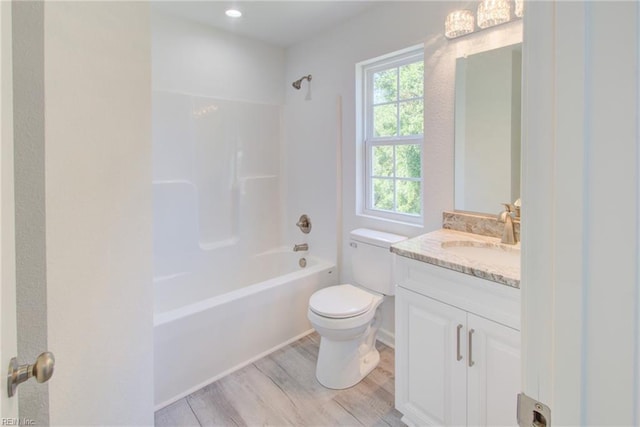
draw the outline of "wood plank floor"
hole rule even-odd
[[[374,371],[356,386],[345,390],[329,390],[320,385],[314,375],[320,337],[313,333],[198,391],[155,413],[156,426],[368,426],[403,426],[400,413],[394,409],[394,350],[380,343],[377,344],[381,359],[380,363]]]

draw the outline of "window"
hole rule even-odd
[[[362,68],[364,85],[363,131],[365,154],[364,210],[366,214],[408,222],[420,222],[422,217],[422,166],[421,158],[423,137],[424,107],[424,66],[422,49],[415,50],[367,65]]]

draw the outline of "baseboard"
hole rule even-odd
[[[377,336],[377,340],[386,345],[390,347],[395,349],[395,335],[392,333],[384,329],[379,329],[378,332]]]
[[[314,329],[312,328],[296,336],[261,353],[256,356],[233,367],[213,377],[208,379],[184,392],[177,395],[159,404],[155,405],[154,410],[155,412],[174,403],[200,389],[230,374],[243,368],[268,355],[314,332]]]

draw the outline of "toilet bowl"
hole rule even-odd
[[[365,377],[378,365],[380,357],[375,345],[377,333],[382,320],[381,308],[386,295],[394,295],[391,274],[391,256],[389,249],[391,244],[406,239],[406,237],[367,229],[358,229],[351,232],[351,261],[355,284],[346,284],[327,287],[315,292],[309,300],[308,319],[321,338],[316,371],[316,377],[323,386],[333,389],[343,389],[355,385]]]
[[[312,295],[309,305],[308,317],[312,325],[321,337],[316,372],[317,380],[327,388],[342,389],[350,387],[358,383],[376,367],[379,361],[379,354],[375,346],[375,336],[380,323],[380,307],[384,297],[348,284],[325,288]]]

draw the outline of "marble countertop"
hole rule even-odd
[[[401,256],[446,268],[512,287],[520,288],[520,243],[513,245],[506,245],[501,243],[499,238],[485,236],[447,229],[442,229],[400,242],[391,246],[391,251]],[[467,247],[489,248],[488,251],[481,250],[477,252],[481,256],[477,256],[471,251],[464,251]]]

